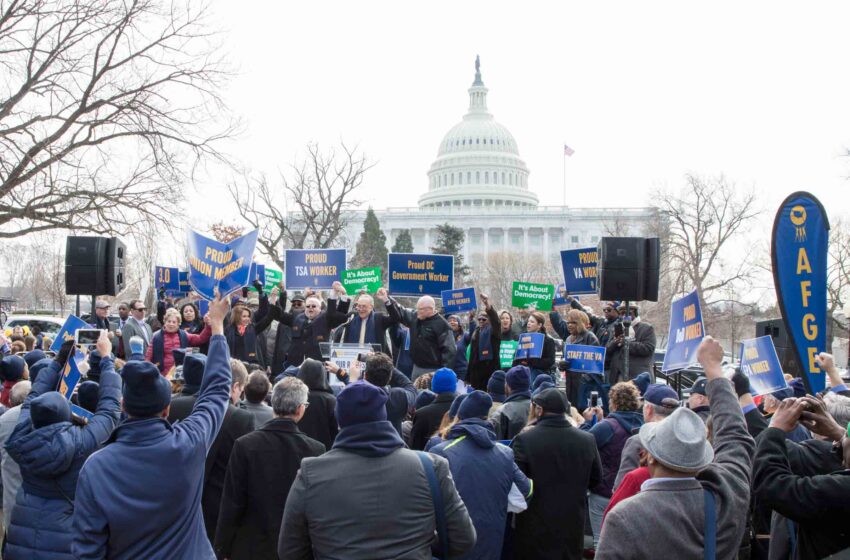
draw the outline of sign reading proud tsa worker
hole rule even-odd
[[[441,293],[444,314],[465,312],[477,309],[475,287],[452,290],[445,290]]]
[[[214,290],[217,288],[223,297],[249,284],[249,272],[259,230],[255,230],[226,244],[206,237],[193,231],[189,232],[189,282],[193,290],[208,300],[214,299]]]
[[[287,289],[303,289],[307,288],[320,289],[330,289],[335,281],[341,281],[341,276],[346,267],[347,255],[347,249],[296,249],[285,251],[285,285]]]
[[[757,394],[764,395],[774,392],[787,386],[776,350],[771,336],[763,336],[758,338],[743,341],[741,347],[740,367],[742,371],[749,379],[751,386]]]
[[[598,256],[597,247],[581,249],[565,250],[560,252],[563,271],[567,292],[572,295],[581,294],[597,294],[597,268]]]
[[[394,295],[404,295],[419,296],[424,295],[441,296],[443,290],[451,290],[453,286],[454,257],[450,255],[418,254],[401,253],[388,253],[388,288],[390,293]]]
[[[570,366],[569,371],[601,374],[604,373],[604,363],[606,348],[602,347],[583,345],[573,345],[572,344],[564,346],[564,360],[569,361]]]
[[[698,294],[696,289],[689,294],[675,301],[671,305],[670,327],[667,347],[662,368],[663,372],[679,370],[686,368],[696,361],[696,351],[704,337],[704,331]]]
[[[829,224],[825,210],[816,198],[806,192],[797,192],[786,198],[776,215],[773,229],[772,248],[772,265],[777,298],[783,319],[797,355],[803,373],[802,377],[808,391],[813,394],[825,389],[825,374],[816,365],[815,357],[826,350],[827,306],[827,264]]]
[[[515,355],[515,359],[522,359],[541,358],[543,350],[544,340],[544,335],[541,333],[522,333],[519,337],[517,349]]]

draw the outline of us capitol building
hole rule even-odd
[[[410,229],[415,252],[429,253],[437,237],[436,227],[444,223],[463,229],[465,234],[464,261],[473,264],[494,253],[536,254],[559,263],[559,250],[595,246],[601,237],[607,235],[641,235],[655,215],[653,208],[572,208],[568,206],[539,206],[537,196],[529,187],[529,169],[521,157],[516,140],[507,128],[495,121],[487,106],[488,90],[482,80],[479,61],[476,57],[474,81],[469,89],[469,110],[461,121],[450,129],[440,142],[436,159],[428,172],[428,190],[418,198],[419,207],[374,209],[387,239],[387,247],[391,248],[402,229]],[[365,211],[358,211],[350,220],[347,235],[351,255],[362,230]]]

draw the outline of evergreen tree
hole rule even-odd
[[[371,206],[367,212],[364,222],[364,228],[356,245],[355,254],[350,264],[352,268],[377,267],[386,268],[388,251],[386,245],[386,237],[381,228],[378,220]],[[384,274],[387,272],[383,270]]]
[[[391,252],[396,253],[412,253],[414,249],[411,236],[409,229],[404,229],[398,234],[396,241],[392,247]]]
[[[437,226],[438,235],[436,245],[431,247],[431,252],[435,254],[454,255],[454,282],[456,288],[464,285],[466,277],[471,273],[470,268],[464,264],[463,259],[462,251],[465,239],[465,235],[463,230],[447,223]]]

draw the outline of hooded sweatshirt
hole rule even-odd
[[[608,498],[612,497],[614,480],[618,471],[623,448],[626,441],[644,422],[642,412],[638,411],[618,411],[612,413],[600,422],[592,426],[588,423],[582,424],[581,429],[588,431],[594,436],[600,455],[603,471],[603,477],[601,482],[590,491],[595,494]]]
[[[297,376],[309,389],[308,400],[309,404],[304,415],[298,424],[299,429],[308,436],[324,444],[328,450],[332,447],[338,432],[338,427],[335,414],[336,399],[327,381],[327,373],[322,363],[308,358],[300,367]]]

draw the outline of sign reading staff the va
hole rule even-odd
[[[294,249],[285,251],[285,285],[287,289],[330,289],[334,282],[341,280],[342,272],[346,269],[347,255],[347,249]]]
[[[213,300],[216,287],[223,297],[249,284],[249,273],[259,230],[255,230],[226,244],[191,231],[189,233],[189,282],[193,290],[208,300]]]
[[[673,371],[683,369],[696,362],[696,350],[705,336],[698,293],[695,289],[689,294],[673,302],[671,306],[670,326],[667,349],[662,367],[663,372]]]
[[[394,295],[403,295],[420,296],[424,295],[441,296],[443,290],[452,290],[453,284],[454,256],[448,255],[397,253],[389,253],[388,258],[388,284],[389,292]]]

